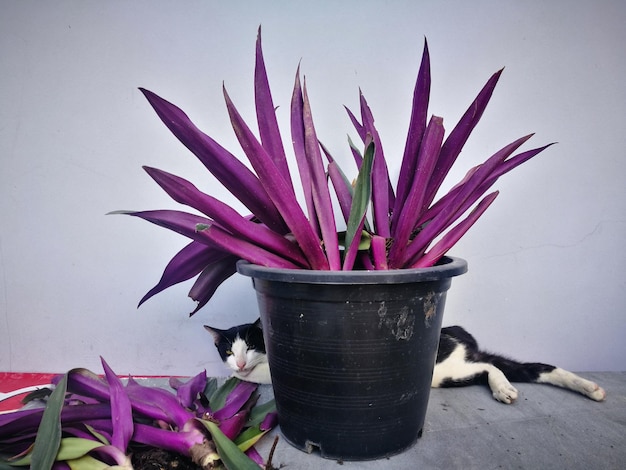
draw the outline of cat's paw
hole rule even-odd
[[[494,398],[502,403],[509,404],[513,403],[518,397],[518,390],[514,387],[511,384],[502,371],[493,366],[488,374],[488,382]]]
[[[507,381],[505,382],[500,382],[492,389],[494,398],[499,401],[506,404],[511,404],[517,400],[518,396],[518,390],[514,387]]]
[[[594,382],[586,380],[583,381],[582,388],[582,393],[592,399],[596,401],[603,401],[606,397],[606,393],[604,389]]]

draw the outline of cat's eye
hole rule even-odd
[[[233,355],[232,351],[231,350],[227,350],[226,353],[226,355]]]

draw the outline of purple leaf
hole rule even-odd
[[[433,176],[429,182],[426,195],[426,206],[430,205],[449,171],[456,160],[468,138],[480,119],[491,97],[503,69],[492,75],[450,134],[443,145],[440,154]]]
[[[286,227],[274,205],[256,176],[241,162],[229,152],[208,136],[199,130],[182,110],[148,90],[140,88],[143,93],[164,123],[170,130],[190,151],[196,155],[205,166],[226,188],[254,214],[267,225],[280,233],[286,233]]]
[[[390,225],[389,214],[394,205],[394,199],[393,190],[389,178],[388,171],[380,138],[378,133],[374,125],[374,118],[363,94],[360,92],[360,99],[363,124],[367,131],[367,133],[372,135],[375,146],[375,153],[372,174],[372,209],[374,220],[374,228],[377,234],[384,237],[390,237]]]
[[[229,255],[221,260],[207,266],[199,276],[192,287],[189,293],[189,297],[193,300],[197,302],[197,306],[188,316],[192,316],[205,305],[206,305],[213,295],[218,287],[227,279],[236,273],[236,264],[239,258],[233,255]]]
[[[394,240],[389,256],[389,262],[392,267],[397,267],[402,259],[408,242],[423,208],[426,188],[438,158],[444,135],[443,118],[432,116],[425,133],[419,153],[416,171],[404,204],[394,218],[394,228],[392,232]]]
[[[245,451],[246,456],[247,456],[261,468],[265,468],[265,463],[263,458],[255,448],[256,447],[250,447],[249,449]]]
[[[265,431],[273,429],[278,423],[278,415],[276,411],[268,413],[261,423],[259,427],[261,431]]]
[[[213,414],[214,418],[221,421],[231,417],[239,411],[250,398],[257,388],[256,384],[244,381],[240,381],[230,393],[227,397],[224,406],[217,410]]]
[[[365,252],[366,251],[362,251],[358,253],[363,269],[368,270],[372,270],[376,269],[370,258],[369,253]]]
[[[329,270],[328,262],[322,250],[319,238],[315,234],[300,207],[290,185],[286,182],[273,163],[271,159],[247,126],[235,108],[224,88],[224,94],[232,125],[243,149],[255,170],[262,184],[285,221],[308,260],[313,270]]]
[[[462,221],[443,236],[441,240],[434,245],[431,249],[414,264],[410,268],[423,268],[432,266],[438,262],[447,252],[452,246],[456,244],[459,240],[488,208],[498,195],[496,191],[484,197],[472,212]]]
[[[223,250],[253,263],[268,266],[294,269],[299,267],[290,261],[250,243],[236,237],[217,226],[208,219],[184,212],[167,210],[132,212],[127,215],[136,216],[194,239]]]
[[[192,456],[192,449],[201,454],[199,450],[205,448],[209,443],[204,434],[195,427],[182,431],[174,431],[157,428],[153,426],[138,423],[135,426],[134,440],[139,443],[158,448],[175,452],[188,456]],[[215,453],[215,448],[210,448],[206,450]]]
[[[312,184],[312,195],[326,253],[331,270],[337,270],[341,269],[338,241],[331,199],[317,136],[313,122],[310,104],[305,83],[303,87],[303,103],[302,118],[304,127],[305,149],[306,157],[309,167]]]
[[[209,264],[214,263],[216,259],[223,259],[229,256],[222,251],[196,241],[192,241],[173,257],[166,267],[158,284],[151,289],[140,301],[138,307],[150,298],[165,289],[174,285],[192,278],[202,272]]]
[[[195,402],[201,393],[203,392],[207,382],[206,369],[185,383],[179,382],[176,387],[171,387],[176,389],[176,395],[180,404],[184,407],[190,409],[194,409]]]
[[[416,82],[413,95],[413,100],[411,117],[399,176],[397,186],[396,200],[393,212],[396,218],[405,202],[418,165],[419,152],[426,126],[431,81],[430,70],[430,62],[427,42],[425,39],[421,63]]]
[[[371,239],[371,251],[374,265],[374,269],[379,270],[384,270],[389,269],[387,258],[386,248],[387,240],[383,237],[377,235],[373,235]]]
[[[256,45],[256,54],[255,77],[254,83],[256,112],[260,136],[262,145],[271,157],[278,170],[286,182],[291,185],[291,179],[276,117],[275,109],[272,98],[262,52],[261,35],[261,27],[259,27]]]
[[[43,414],[44,408],[20,410],[6,414],[0,414],[0,438],[14,437],[23,432],[27,432],[31,431],[36,432]],[[65,406],[61,412],[61,424],[70,423],[81,422],[92,419],[110,419],[111,415],[111,408],[108,402],[94,405]]]
[[[360,244],[361,237],[355,235],[350,241],[348,246],[346,246],[344,259],[343,270],[346,271],[352,270],[358,253],[358,248]],[[365,217],[363,217],[359,223],[357,227],[357,233],[359,234],[363,232]]]
[[[262,266],[290,269],[297,269],[302,267],[281,256],[268,251],[261,247],[246,241],[230,233],[216,225],[210,225],[199,231],[202,233],[214,243],[218,246],[227,251],[254,264]]]
[[[550,144],[534,149],[523,152],[508,159],[501,164],[493,173],[488,179],[496,179],[520,165],[538,154],[550,146],[554,145],[554,143],[550,143]]]
[[[79,424],[66,424],[63,428],[63,432],[74,437],[82,438],[83,439],[94,440],[94,436],[93,432],[89,430],[81,423]],[[100,433],[106,438],[108,442],[112,442],[112,435],[109,433]]]
[[[352,123],[360,137],[363,142],[365,142],[366,136],[368,131],[364,125],[356,117],[352,111],[348,108],[344,106],[344,110],[345,109]],[[357,158],[357,165],[361,165]]]
[[[212,220],[200,216],[180,211],[170,210],[155,210],[151,211],[126,212],[126,214],[134,217],[138,217],[162,227],[176,232],[182,235],[210,246],[210,242],[207,241],[207,237],[196,229],[198,225],[208,225],[212,224]]]
[[[469,170],[462,180],[454,186],[432,206],[422,214],[415,225],[414,229],[417,229],[427,222],[431,220],[445,208],[457,195],[463,186],[480,166],[479,164]]]
[[[241,432],[248,420],[251,410],[256,404],[260,395],[256,392],[256,388],[238,411],[233,416],[220,420],[219,428],[229,439],[234,440]],[[231,394],[236,392],[237,388],[235,388]],[[227,402],[228,404],[228,397]]]
[[[535,156],[553,144],[547,144],[549,145],[523,152],[506,160],[494,170],[490,176],[483,183],[480,188],[481,194],[485,193],[497,180],[501,176],[506,173]],[[416,224],[417,228],[432,219],[456,196],[462,187],[472,175],[481,165],[471,168],[462,181],[458,183],[423,214]]]
[[[231,440],[233,440],[239,435],[247,421],[248,413],[244,412],[237,412],[232,416],[220,421],[219,428],[224,434],[227,437]]]
[[[336,162],[333,159],[328,165],[328,174],[335,191],[344,220],[347,222],[349,218],[350,210],[352,203],[352,186]]]
[[[72,393],[76,393],[98,399],[104,402],[108,402],[111,395],[109,385],[97,375],[86,369],[79,368],[68,371],[68,381],[67,390]],[[133,410],[138,413],[154,419],[172,422],[170,418],[171,414],[164,409],[157,406],[149,401],[147,403],[141,395],[135,396],[130,392],[139,386],[143,390],[147,390],[151,387],[145,387],[138,384],[131,377],[126,388]],[[176,405],[175,410],[182,409],[172,394],[169,394]],[[82,408],[89,405],[82,405],[76,408]],[[161,392],[168,393],[162,389]]]
[[[102,402],[108,402],[110,399],[110,394],[109,385],[100,377],[87,369],[81,368],[77,368],[68,372],[67,391],[74,394],[83,395],[92,398],[94,398]]]
[[[402,267],[414,264],[421,255],[429,243],[459,217],[463,214],[460,209],[466,210],[468,201],[477,200],[480,195],[479,189],[484,182],[507,157],[532,136],[532,134],[515,141],[497,152],[470,174],[465,183],[460,186],[456,194],[438,214],[425,226],[409,244],[404,258],[398,261]]]
[[[284,257],[301,266],[308,267],[307,262],[298,246],[270,229],[267,226],[250,221],[249,218],[242,217],[239,213],[226,204],[211,196],[201,192],[189,181],[159,169],[144,166],[145,171],[177,202],[188,205],[198,210],[214,220],[218,224],[233,234],[260,246],[265,249]]]
[[[149,417],[155,419],[159,419],[176,426],[180,431],[184,428],[187,422],[195,418],[193,414],[188,410],[182,407],[175,395],[168,391],[160,388],[141,385],[130,376],[126,387],[126,391],[134,408]]]
[[[312,191],[311,173],[307,159],[305,145],[305,134],[303,118],[303,109],[304,103],[300,81],[300,68],[298,65],[291,101],[291,117],[290,122],[293,147],[299,172],[300,178],[310,222],[315,232],[319,233],[319,228],[316,211],[314,205]]]
[[[133,421],[131,403],[122,383],[103,358],[101,356],[101,360],[107,382],[109,386],[111,409],[111,418],[113,427],[113,431],[111,441],[111,445],[125,453],[127,449],[133,433]]]

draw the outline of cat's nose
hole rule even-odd
[[[246,365],[246,361],[244,360],[237,360],[236,364],[238,368],[238,369],[242,370],[244,369]]]

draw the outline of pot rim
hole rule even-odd
[[[237,265],[237,271],[241,274],[256,279],[261,279],[269,281],[316,284],[399,284],[406,283],[436,281],[460,275],[466,273],[468,269],[467,261],[461,258],[449,256],[444,256],[437,265],[425,268],[382,270],[332,271],[274,268],[256,265],[244,260],[238,260]]]

